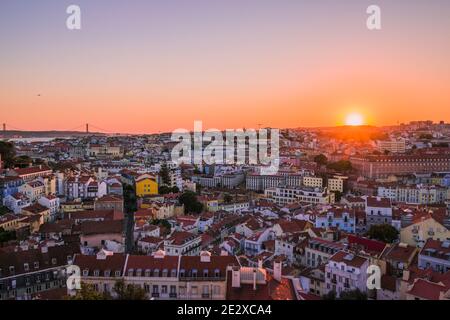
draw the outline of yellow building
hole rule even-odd
[[[450,232],[448,228],[444,224],[445,222],[436,214],[429,213],[425,215],[420,217],[419,217],[413,221],[413,223],[407,227],[401,229],[400,236],[401,242],[406,243],[412,246],[422,247],[427,240],[430,239],[441,241],[443,241],[450,237]]]
[[[322,188],[323,186],[323,179],[320,177],[309,176],[305,176],[304,178],[303,176],[303,185],[309,187],[318,188]]]
[[[337,191],[343,193],[344,191],[344,180],[343,178],[335,177],[333,178],[328,179],[328,187],[329,191]]]
[[[145,174],[140,176],[135,180],[136,195],[139,197],[158,194],[158,182],[157,184],[156,179],[153,175]]]

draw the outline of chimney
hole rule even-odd
[[[202,251],[200,255],[200,261],[203,262],[210,262],[211,260],[211,253],[207,251]]]
[[[273,275],[275,280],[279,282],[281,282],[282,272],[282,262],[280,260],[276,259],[274,262],[274,266]]]
[[[241,282],[240,275],[240,271],[239,267],[233,267],[232,270],[232,287],[235,288],[240,288]]]
[[[256,285],[257,281],[257,270],[255,269],[253,269],[253,290],[256,291],[257,287]]]
[[[260,257],[258,260],[258,268],[261,269],[263,268],[263,261]]]
[[[410,271],[408,270],[403,270],[403,273],[402,278],[404,281],[408,281],[410,277]]]
[[[447,212],[443,220],[443,224],[446,228],[450,230],[450,216],[449,212]]]

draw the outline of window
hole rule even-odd
[[[28,263],[24,263],[24,271],[27,272],[29,271],[29,264]]]
[[[89,270],[88,269],[84,269],[83,272],[83,276],[88,276],[89,272]]]
[[[115,272],[115,276],[118,277],[122,276],[121,275],[121,271],[120,270],[116,270]]]
[[[162,285],[161,289],[161,293],[163,294],[167,294],[168,287],[166,286],[168,285]]]
[[[109,270],[105,270],[104,275],[106,277],[110,277],[111,271]]]
[[[94,270],[94,276],[97,277],[99,276],[100,272],[98,269],[96,270]]]
[[[131,277],[133,276],[134,270],[133,269],[129,269],[128,272],[128,276]]]
[[[34,267],[35,269],[39,269],[39,262],[34,262]]]
[[[52,258],[51,263],[52,261],[52,265],[56,265],[57,263],[57,259],[56,258]]]

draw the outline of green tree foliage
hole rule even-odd
[[[14,240],[16,239],[16,235],[15,231],[7,231],[2,228],[0,228],[0,243],[8,242],[9,241]]]
[[[336,292],[332,290],[333,291],[330,291],[326,294],[322,296],[322,299],[325,300],[336,300]]]
[[[26,168],[30,166],[32,163],[32,159],[29,157],[25,155],[21,155],[23,156],[19,156],[15,158],[14,159],[14,167],[22,168]]]
[[[337,298],[336,292],[332,290],[323,296],[322,297],[323,300],[367,300],[367,295],[358,289],[355,290],[345,291],[341,292],[340,296],[341,297]]]
[[[372,225],[369,230],[367,234],[371,239],[373,239],[384,242],[389,243],[391,243],[397,239],[399,233],[397,229],[396,229],[392,226],[388,224],[383,224],[381,225]]]
[[[170,184],[170,172],[166,162],[163,162],[160,169],[159,174],[163,186],[169,186]]]
[[[137,199],[135,191],[133,187],[129,185],[124,184],[123,189],[124,204],[125,212],[133,212],[137,211]]]
[[[224,202],[227,203],[231,203],[233,199],[233,197],[229,194],[228,193],[224,195]]]
[[[198,201],[197,196],[194,192],[190,191],[186,191],[180,196],[179,200],[180,204],[183,204],[185,209],[186,214],[187,213],[201,213],[203,210],[203,204]]]
[[[328,162],[328,160],[326,156],[322,154],[321,154],[314,156],[314,163],[315,161],[318,165],[323,166],[321,165],[326,165]]]
[[[5,168],[10,168],[14,167],[15,149],[13,143],[10,142],[0,141],[0,149],[1,159],[4,163]]]
[[[81,283],[81,289],[76,292],[76,295],[67,297],[70,300],[110,300],[111,296],[110,295],[106,293],[102,293],[95,290],[94,285],[85,283]]]
[[[359,290],[360,289],[355,289],[357,290],[345,291],[341,292],[339,300],[367,300],[367,295]]]
[[[421,134],[419,137],[420,139],[425,140],[429,140],[433,139],[433,135],[431,134]]]
[[[345,173],[351,171],[352,169],[352,165],[350,161],[345,160],[341,160],[339,161],[327,164],[327,167],[328,169],[336,171],[341,173]]]
[[[160,226],[165,228],[168,232],[169,234],[171,229],[171,225],[167,220],[161,219],[155,219],[150,222],[154,225]]]
[[[175,186],[173,187],[169,187],[165,185],[160,185],[158,189],[158,193],[162,195],[172,193],[177,193],[179,192],[179,188]]]
[[[116,294],[117,295],[116,300],[146,300],[147,296],[144,289],[142,287],[135,285],[129,284],[125,284],[123,280],[120,280],[115,283],[113,290]]]

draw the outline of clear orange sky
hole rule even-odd
[[[19,0],[1,0],[0,8],[0,121],[25,130],[68,130],[88,122],[112,132],[136,133],[166,131],[181,128],[192,129],[194,120],[202,120],[205,128],[233,128],[265,126],[283,127],[342,125],[346,114],[353,112],[361,113],[369,124],[384,125],[413,120],[450,120],[450,2],[446,0],[417,1],[413,0],[383,1],[348,0],[338,1],[259,0],[237,1],[176,0],[170,1],[76,1],[82,9],[82,30],[73,32],[65,28],[65,9],[72,2],[49,0],[28,2]],[[375,1],[382,9],[382,31],[366,30],[366,7]]]

